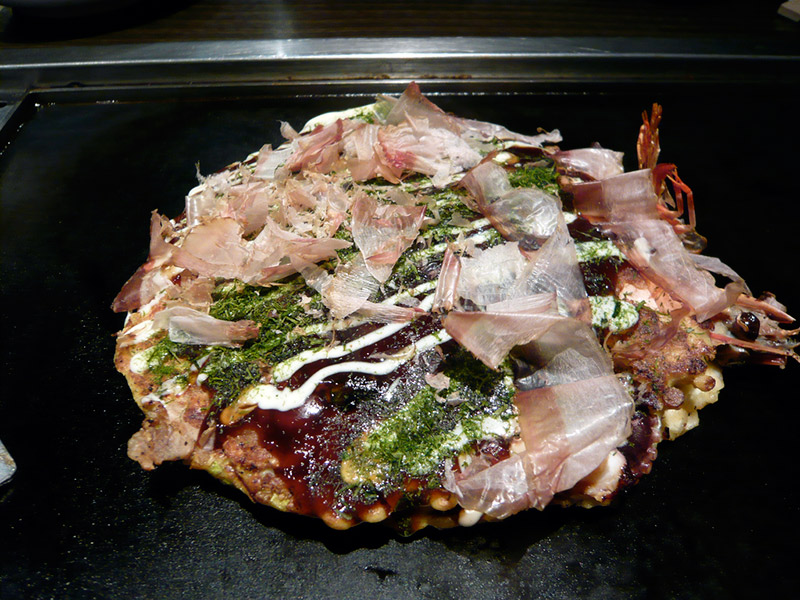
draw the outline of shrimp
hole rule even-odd
[[[656,167],[658,158],[660,151],[659,132],[658,127],[662,114],[662,107],[658,104],[654,102],[650,116],[645,110],[642,114],[643,123],[640,129],[637,144],[637,152],[639,168],[644,169],[648,168],[653,169]]]
[[[660,200],[658,208],[662,215],[673,227],[678,235],[694,232],[696,225],[693,192],[678,176],[677,167],[672,163],[657,163],[660,152],[659,126],[663,111],[662,107],[654,102],[650,115],[645,110],[642,114],[642,123],[637,141],[637,152],[639,169],[652,169],[655,191]],[[679,220],[684,212],[684,200],[689,221],[688,225]],[[667,179],[672,185],[674,195],[670,195],[666,185]]]

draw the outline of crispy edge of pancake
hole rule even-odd
[[[161,385],[146,373],[136,373],[131,366],[133,356],[154,346],[160,337],[154,336],[144,342],[123,346],[118,341],[115,353],[115,366],[125,377],[137,404],[145,416],[140,430],[133,434],[128,443],[128,456],[139,463],[144,470],[152,470],[163,462],[181,460],[196,469],[204,470],[224,482],[235,486],[252,500],[286,511],[292,511],[294,507],[293,499],[286,485],[273,471],[274,459],[267,450],[259,448],[252,440],[231,438],[223,449],[214,449],[214,426],[208,423],[208,416],[212,403],[209,393],[192,380],[178,393],[171,391],[156,395]]]

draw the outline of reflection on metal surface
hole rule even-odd
[[[740,81],[779,81],[800,76],[798,48],[776,42],[756,50],[737,39],[607,38],[408,38],[302,39],[164,43],[83,47],[5,49],[0,74],[4,89],[37,90],[67,87],[137,84],[187,84],[363,80],[454,79],[475,79],[553,82],[638,81],[684,82],[735,80]]]
[[[0,154],[4,150],[16,127],[21,123],[22,119],[20,115],[23,102],[25,98],[25,94],[21,93],[9,94],[3,94],[0,89]]]

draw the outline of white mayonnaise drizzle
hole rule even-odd
[[[569,224],[577,220],[578,216],[577,214],[569,211],[562,211],[565,221],[566,224]]]
[[[318,350],[308,350],[301,353],[276,365],[272,373],[274,381],[283,381],[289,378],[298,370],[305,365],[320,360],[338,358],[373,344],[394,334],[408,326],[408,322],[388,324],[376,330],[357,339],[344,344]],[[434,294],[429,294],[420,303],[419,308],[426,311],[430,310],[433,302]]]
[[[575,248],[579,262],[586,263],[584,262],[600,261],[615,258],[624,259],[625,257],[613,242],[609,240],[575,242]]]
[[[396,358],[387,358],[380,362],[372,363],[352,361],[327,366],[316,372],[296,390],[287,388],[280,389],[270,384],[259,384],[248,389],[240,398],[240,405],[258,405],[259,408],[286,411],[302,406],[320,383],[330,376],[339,373],[351,372],[364,373],[372,375],[386,375],[410,360],[416,355],[452,339],[443,329],[424,337],[395,354]]]
[[[462,509],[459,514],[458,522],[460,526],[467,527],[473,526],[478,523],[483,516],[483,513],[479,511],[467,509]]]
[[[370,104],[356,107],[339,111],[328,112],[317,116],[308,121],[298,133],[302,134],[313,131],[316,127],[330,125],[340,119],[352,119],[357,118],[363,115],[374,117],[376,102]]]
[[[148,349],[138,352],[132,355],[130,360],[129,367],[132,373],[141,374],[148,370],[150,357],[151,356],[152,348],[148,348]],[[152,323],[150,320],[145,323]],[[139,325],[145,324],[143,323]],[[132,328],[132,330],[136,328]]]

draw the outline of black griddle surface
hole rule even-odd
[[[673,443],[663,443],[653,472],[611,507],[590,510],[553,508],[519,515],[500,523],[447,531],[425,530],[406,540],[383,526],[361,525],[347,532],[330,531],[322,523],[257,506],[209,476],[172,463],[146,473],[126,457],[126,443],[143,419],[113,361],[114,337],[124,318],[109,311],[112,298],[147,255],[149,213],[155,208],[172,217],[181,212],[185,193],[196,183],[195,162],[203,173],[215,171],[268,143],[278,145],[280,118],[298,128],[312,115],[367,102],[368,98],[264,98],[221,101],[154,101],[86,104],[60,103],[38,107],[0,155],[1,309],[0,436],[20,468],[13,482],[0,488],[0,598],[456,598],[460,599],[573,598],[726,598],[797,589],[794,549],[800,516],[793,490],[797,478],[797,363],[784,370],[756,366],[729,370],[720,402],[701,411],[701,427]],[[564,149],[596,143],[626,152],[627,168],[635,168],[635,143],[641,114],[654,100],[663,103],[662,161],[678,163],[681,176],[694,190],[700,231],[710,239],[707,254],[718,256],[741,273],[756,293],[769,289],[798,313],[798,151],[797,89],[684,88],[583,94],[443,96],[433,99],[447,110],[532,134],[536,127],[561,129]]]

